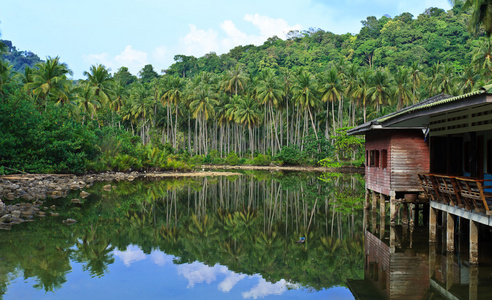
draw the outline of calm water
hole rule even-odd
[[[69,198],[46,201],[45,206],[55,205],[60,217],[48,217],[19,225],[8,231],[0,231],[0,296],[6,299],[284,299],[355,299],[347,285],[348,280],[364,280],[363,178],[359,176],[328,175],[297,173],[285,174],[265,172],[232,177],[123,182],[116,184],[111,191],[104,191],[100,183],[86,190],[91,194],[81,205],[71,204],[70,199],[79,198],[78,191],[71,194]],[[74,218],[79,222],[68,227],[61,222],[67,218]],[[305,243],[296,243],[302,235],[307,238]]]

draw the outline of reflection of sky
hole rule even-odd
[[[67,275],[67,281],[54,293],[38,290],[32,287],[35,283],[34,279],[25,280],[21,277],[13,280],[4,296],[4,300],[15,299],[129,299],[133,298],[142,299],[271,299],[354,299],[348,288],[338,287],[318,292],[304,289],[283,279],[275,283],[268,282],[258,274],[250,276],[233,272],[226,267],[218,264],[211,266],[198,262],[179,264],[175,265],[172,261],[175,257],[156,250],[147,255],[138,246],[130,245],[124,250],[117,249],[113,253],[116,259],[113,264],[108,265],[108,270],[102,278],[92,278],[88,272],[83,270],[83,264],[71,261],[72,272]]]

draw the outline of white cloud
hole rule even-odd
[[[127,247],[127,250],[123,251],[115,250],[114,253],[115,256],[120,258],[127,267],[129,267],[132,263],[143,260],[147,257],[146,256],[145,253],[137,246],[131,245]]]
[[[298,288],[298,286],[289,283],[283,279],[275,283],[271,283],[260,277],[259,283],[248,292],[243,292],[241,296],[245,299],[252,298],[256,299],[265,297],[269,295],[281,295],[286,292],[288,288]]]
[[[90,64],[101,64],[109,68],[115,73],[119,68],[123,66],[127,67],[131,73],[136,74],[148,63],[148,55],[146,52],[134,49],[131,45],[127,45],[122,52],[114,57],[112,57],[107,53],[94,54],[84,55],[84,59]],[[161,48],[157,48],[155,53],[162,54],[163,50]]]
[[[298,24],[293,26],[289,25],[287,21],[283,19],[275,19],[257,14],[246,14],[243,19],[251,24],[256,28],[256,32],[251,33],[247,33],[238,28],[234,22],[230,20],[225,20],[219,24],[220,31],[209,29],[206,30],[197,28],[193,23],[189,25],[190,30],[180,41],[178,48],[175,52],[187,55],[192,55],[199,57],[205,54],[213,51],[219,54],[227,52],[236,46],[249,44],[262,45],[269,37],[277,36],[280,38],[285,38],[287,33],[291,30],[300,30],[301,26]]]
[[[131,45],[127,45],[121,54],[115,56],[114,61],[118,67],[125,66],[129,69],[131,73],[135,74],[143,68],[148,62],[147,57],[147,53],[145,52],[133,49]]]
[[[217,51],[218,45],[218,32],[211,29],[206,30],[197,29],[196,25],[189,24],[190,31],[185,37],[180,39],[180,43],[183,49],[181,53],[187,55],[201,56],[209,52],[213,51]]]
[[[242,274],[238,274],[231,271],[228,271],[228,272],[225,279],[217,286],[220,291],[228,293],[238,282],[246,277],[246,275]]]
[[[287,33],[292,30],[300,30],[301,26],[298,24],[291,27],[286,20],[282,19],[273,19],[269,17],[265,16],[261,16],[258,14],[251,15],[246,13],[244,20],[252,23],[256,27],[260,30],[260,36],[264,41],[268,38],[276,35],[281,38],[285,38]]]

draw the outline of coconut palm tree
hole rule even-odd
[[[332,67],[327,71],[321,79],[320,90],[322,95],[321,98],[322,101],[327,103],[326,112],[326,126],[325,133],[327,140],[329,137],[329,103],[332,103],[332,113],[333,119],[332,123],[335,131],[336,128],[334,108],[334,102],[338,101],[341,98],[343,91],[342,83],[338,72],[336,68]]]
[[[278,149],[281,150],[280,142],[278,137],[277,122],[274,113],[273,109],[279,107],[281,102],[283,98],[283,89],[276,77],[274,69],[265,69],[262,73],[262,78],[259,82],[257,89],[257,97],[260,103],[261,104],[265,105],[265,116],[267,116],[269,112],[271,115],[265,118],[265,125],[267,129],[270,127],[268,123],[273,123],[274,129],[274,133],[276,144]]]
[[[215,113],[214,107],[218,104],[217,96],[209,85],[204,85],[199,89],[195,89],[193,94],[191,96],[192,101],[190,104],[190,108],[192,115],[198,122],[200,126],[201,130],[198,143],[199,145],[198,149],[203,149],[203,151],[206,155],[208,153],[208,149],[206,144],[207,140],[207,121],[209,117],[214,115]]]
[[[466,10],[471,7],[472,9],[472,13],[469,20],[469,30],[476,35],[480,32],[481,26],[485,30],[487,37],[490,37],[492,30],[492,2],[488,0],[466,0],[463,7],[463,10]],[[450,3],[456,4],[457,0],[451,0]]]
[[[311,121],[312,127],[316,137],[318,141],[318,137],[312,114],[312,110],[319,108],[319,99],[317,89],[317,83],[314,77],[310,73],[305,70],[300,70],[297,75],[293,87],[294,100],[299,107],[307,113]]]
[[[67,78],[67,74],[72,76],[72,72],[65,63],[61,63],[59,57],[52,58],[48,57],[46,61],[36,64],[37,71],[35,71],[31,82],[26,85],[26,89],[31,90],[35,96],[41,99],[44,105],[46,105],[48,101],[53,100],[58,101],[58,99],[62,97],[71,83]]]
[[[186,85],[186,80],[177,76],[173,76],[167,81],[167,85],[164,93],[161,98],[165,103],[174,104],[175,108],[175,116],[176,114],[175,122],[175,126],[173,142],[173,147],[176,148],[177,146],[177,136],[178,114],[178,105],[183,101]]]
[[[89,85],[85,84],[79,88],[76,94],[76,101],[80,110],[83,114],[83,119],[82,123],[84,123],[87,115],[91,116],[92,121],[95,115],[100,104],[98,100],[94,95],[92,88]]]
[[[363,109],[363,115],[364,123],[368,122],[367,121],[367,100],[368,100],[370,96],[369,92],[371,84],[372,74],[372,70],[368,68],[363,68],[357,80],[357,83],[354,89],[354,96],[358,98],[361,101]]]
[[[88,77],[87,78],[86,82],[90,87],[94,95],[102,105],[110,104],[110,99],[114,92],[115,81],[105,66],[99,64],[95,66],[92,65],[89,72],[84,71],[83,75]]]
[[[471,92],[477,83],[480,79],[480,75],[475,72],[473,66],[467,65],[463,70],[458,76],[457,80],[461,83],[461,85],[459,89],[462,94]]]
[[[260,113],[257,102],[253,98],[249,97],[244,100],[240,102],[238,109],[235,113],[235,121],[243,125],[248,128],[249,134],[251,154],[251,158],[253,159],[254,153],[254,138],[253,127],[258,125],[261,118]]]
[[[238,63],[232,70],[228,70],[224,76],[223,82],[222,83],[222,87],[225,92],[229,92],[231,96],[234,95],[232,94],[237,95],[239,90],[243,90],[246,86],[247,80],[247,76]]]
[[[410,70],[402,66],[399,66],[396,73],[394,77],[395,81],[395,95],[397,99],[397,110],[402,109],[404,105],[408,105],[411,101],[412,97],[412,89],[410,83]]]
[[[374,102],[376,107],[376,110],[379,114],[381,105],[386,104],[391,104],[390,102],[392,91],[392,80],[387,69],[378,68],[374,74],[371,81],[371,86],[368,92]]]

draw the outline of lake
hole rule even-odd
[[[321,178],[323,174],[305,173],[246,172],[241,176],[113,183],[111,191],[103,190],[103,182],[85,190],[91,194],[79,204],[72,204],[70,199],[79,198],[79,191],[71,193],[68,198],[45,200],[46,207],[54,206],[60,216],[40,219],[14,226],[12,230],[0,232],[0,292],[5,299],[125,299],[137,297],[141,299],[265,299],[273,298],[292,299],[304,298],[315,299],[327,298],[354,299],[345,284],[347,279],[362,279],[364,261],[362,219],[363,177],[334,174]],[[61,221],[71,217],[79,222],[69,226]],[[302,236],[306,238],[303,243],[297,243]]]
[[[91,194],[82,200],[77,190],[66,199],[47,199],[44,204],[61,215],[54,217],[37,218],[33,221],[14,226],[11,231],[0,231],[0,299],[313,299],[447,299],[454,295],[459,299],[478,299],[490,293],[491,271],[489,259],[481,257],[480,269],[468,267],[459,254],[460,246],[457,255],[444,255],[442,243],[429,247],[427,226],[422,220],[414,227],[402,226],[398,220],[395,227],[379,226],[381,220],[363,211],[364,179],[361,175],[339,174],[260,172],[246,171],[239,176],[169,179],[154,181],[113,182],[110,190],[102,189],[106,183],[98,183],[84,190]],[[72,225],[66,225],[62,221],[69,217],[78,221]],[[71,203],[74,198],[81,199],[81,204]]]

